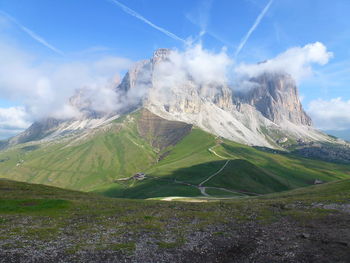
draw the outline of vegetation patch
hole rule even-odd
[[[134,251],[136,246],[134,242],[129,242],[125,243],[120,243],[116,244],[112,244],[108,247],[111,248],[113,250],[123,251],[130,252]]]
[[[10,213],[14,212],[16,213],[35,212],[39,212],[43,211],[61,209],[68,208],[70,204],[70,202],[66,200],[52,199],[24,199],[20,200],[12,199],[0,199],[0,212],[4,213]]]

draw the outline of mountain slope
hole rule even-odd
[[[138,62],[129,71],[119,85],[111,87],[116,96],[116,107],[108,112],[97,111],[93,106],[91,94],[85,94],[86,89],[80,89],[68,102],[79,113],[75,118],[65,119],[47,118],[34,123],[24,132],[0,144],[0,177],[45,184],[86,191],[97,191],[110,196],[123,197],[150,198],[179,195],[184,196],[236,195],[250,195],[263,194],[310,185],[316,180],[331,181],[349,177],[350,147],[345,142],[324,134],[312,127],[311,119],[303,111],[295,81],[286,73],[267,72],[247,80],[251,85],[251,89],[238,91],[230,86],[225,78],[210,80],[201,75],[199,80],[189,71],[177,66],[176,51],[161,49],[156,51],[151,59]],[[340,161],[344,163],[330,163],[326,161]],[[314,159],[301,158],[300,154]],[[250,146],[262,147],[257,149]]]
[[[160,150],[174,144],[181,139],[190,131],[192,126],[184,123],[172,122],[161,119],[146,110],[142,110],[115,120],[101,127],[91,130],[86,133],[82,132],[53,141],[41,142],[33,142],[25,144],[21,144],[16,147],[0,152],[0,176],[19,180],[59,186],[73,189],[88,190],[100,185],[113,182],[116,178],[128,177],[147,168],[156,163]]]
[[[194,77],[178,65],[177,52],[167,49],[159,49],[154,52],[152,59],[137,62],[127,73],[119,85],[114,87],[116,109],[109,112],[98,111],[94,109],[90,97],[85,94],[83,89],[78,90],[74,96],[69,100],[69,105],[79,113],[75,118],[61,120],[50,118],[40,120],[32,125],[28,130],[4,143],[0,147],[5,148],[21,143],[40,140],[55,140],[70,134],[74,134],[103,126],[111,120],[141,108],[147,109],[154,114],[166,120],[183,122],[200,128],[208,132],[243,144],[281,149],[287,144],[298,144],[298,142],[323,142],[340,144],[341,142],[313,128],[311,119],[305,114],[300,101],[296,84],[289,74],[281,72],[266,72],[256,77],[244,80],[253,88],[243,88],[244,84],[237,83],[238,87],[233,87],[224,79],[205,81]]]
[[[205,196],[214,191],[224,191],[228,195],[248,195],[263,194],[310,185],[316,180],[329,181],[345,178],[350,175],[349,165],[330,163],[306,159],[284,152],[275,153],[259,150],[217,137],[185,123],[165,120],[145,109],[143,109],[121,117],[87,132],[83,130],[60,139],[25,143],[0,152],[0,177],[45,184],[86,191],[93,190],[109,196],[135,198],[149,198],[165,196]],[[211,179],[206,179],[221,169],[228,160],[229,162],[219,174]],[[139,179],[133,176],[137,173],[146,173],[146,178]]]
[[[264,194],[313,185],[316,179],[326,182],[350,177],[350,165],[331,163],[308,159],[284,152],[278,153],[264,151],[218,138],[199,129],[193,129],[191,133],[178,143],[175,147],[168,149],[169,153],[161,160],[150,168],[144,171],[148,176],[143,180],[131,180],[110,184],[95,191],[112,197],[145,198],[173,196],[204,196],[201,192],[201,186],[211,191],[215,188],[221,188],[228,196]],[[221,169],[221,172],[211,179],[200,185],[204,181]],[[230,161],[227,166],[222,169],[228,159]]]

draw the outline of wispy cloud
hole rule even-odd
[[[195,13],[187,13],[185,16],[188,21],[195,25],[199,27],[200,31],[197,36],[196,36],[192,39],[192,43],[199,41],[197,40],[201,40],[204,35],[208,35],[214,39],[220,42],[226,46],[231,48],[235,48],[233,44],[223,38],[214,32],[208,29],[208,24],[210,17],[210,13],[213,2],[213,0],[207,0],[202,2],[198,9],[199,10]]]
[[[245,45],[251,35],[255,30],[262,20],[272,4],[274,0],[270,0],[264,8],[256,19],[253,25],[246,34],[241,41],[235,53],[235,57],[237,57]]]
[[[124,12],[138,19],[147,24],[153,28],[163,33],[169,37],[181,42],[186,43],[186,40],[183,39],[171,32],[161,27],[156,25],[138,13],[116,0],[108,0],[111,2],[115,4],[121,8]]]
[[[0,10],[0,14],[5,17],[17,26],[24,32],[27,34],[36,41],[55,52],[56,53],[61,55],[65,55],[64,54],[63,52],[47,42],[45,39],[34,32],[20,23],[16,19],[5,12]]]

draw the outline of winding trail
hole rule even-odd
[[[216,147],[216,144],[215,146],[208,148],[209,152],[210,152],[217,156],[218,157],[223,159],[227,159],[227,158],[220,155],[215,152],[212,148]]]
[[[210,195],[206,193],[206,187],[200,186],[198,186],[199,191],[200,189],[201,194],[207,197],[210,197]]]
[[[238,193],[228,189],[222,188],[210,187],[206,187],[202,185],[204,184],[223,171],[227,165],[230,161],[227,158],[220,155],[216,153],[213,149],[216,145],[209,148],[208,147],[208,151],[220,158],[223,159],[227,160],[223,166],[216,172],[207,178],[198,185],[194,185],[186,182],[180,181],[179,182],[176,178],[173,183],[177,183],[186,185],[190,186],[195,187],[200,190],[200,191],[203,196],[210,197],[210,195],[206,193],[206,188],[210,188],[217,189],[229,192],[236,193]]]
[[[209,176],[207,178],[197,185],[182,181],[180,181],[175,178],[173,182],[178,184],[182,184],[188,186],[194,187],[198,189],[204,197],[211,197],[207,192],[206,194],[206,189],[215,189],[228,192],[235,194],[240,194],[247,195],[245,194],[254,195],[258,195],[260,194],[243,191],[240,191],[236,190],[236,191],[224,188],[218,187],[213,187],[207,186],[209,187],[203,186],[203,185],[214,177],[221,173],[224,170],[231,160],[227,159],[227,157],[224,157],[220,155],[212,149],[218,145],[215,145],[207,149],[209,152],[222,159],[226,160],[226,161],[222,167],[217,171]],[[161,180],[169,180],[158,178]]]
[[[218,171],[211,175],[206,179],[199,184],[199,187],[202,187],[202,185],[217,175],[224,170],[227,165],[230,161],[231,160],[227,160],[223,166]]]

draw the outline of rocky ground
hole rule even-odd
[[[55,188],[45,187],[34,196],[38,189],[22,188],[20,194],[13,183],[0,185],[0,262],[227,262],[350,262],[350,201],[349,196],[350,182],[344,184],[334,183],[311,187],[311,192],[304,189],[263,197],[195,203],[148,201],[116,200],[75,192],[67,192]],[[12,199],[15,193],[21,199]]]
[[[312,143],[304,144],[297,147],[293,152],[304,157],[309,158],[313,158],[321,160],[326,161],[345,163],[350,163],[350,144],[346,143],[337,145],[335,144],[328,144]]]

